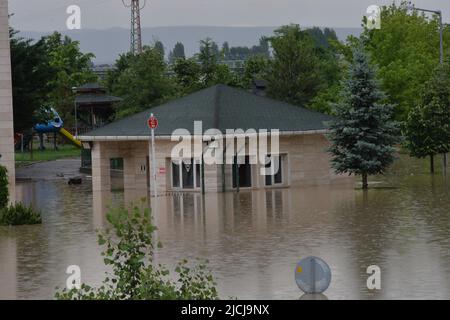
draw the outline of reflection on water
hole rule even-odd
[[[324,297],[330,299],[360,298],[365,299],[394,298],[450,298],[450,198],[445,180],[440,176],[412,175],[401,172],[405,166],[404,160],[393,169],[391,176],[383,177],[377,187],[366,194],[359,190],[325,187],[286,189],[219,194],[207,194],[205,198],[192,193],[159,198],[151,203],[158,230],[158,239],[165,245],[157,253],[158,262],[173,266],[181,259],[207,258],[218,281],[220,296],[259,299],[306,299],[299,290],[294,279],[294,269],[298,259],[311,255],[322,257],[330,266],[333,273],[331,284]],[[69,186],[62,181],[42,181],[18,185],[17,196],[43,210],[43,225],[0,228],[0,297],[19,298],[53,298],[54,286],[64,286],[67,266],[74,264],[81,266],[83,282],[98,284],[105,272],[96,242],[95,229],[104,227],[106,206],[127,203],[146,196],[145,192],[92,193],[89,183],[79,186]],[[366,287],[366,268],[372,264],[380,265],[382,273],[382,291],[370,292]]]

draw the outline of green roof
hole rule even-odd
[[[256,95],[247,91],[223,85],[216,85],[186,96],[117,121],[85,134],[85,136],[149,136],[147,120],[152,112],[158,120],[159,126],[155,131],[155,135],[171,135],[174,130],[184,128],[193,133],[194,121],[202,121],[203,131],[212,128],[216,128],[225,133],[226,129],[256,129],[278,129],[282,131],[307,131],[327,129],[327,124],[333,117],[298,106]]]

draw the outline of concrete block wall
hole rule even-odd
[[[8,171],[8,176],[10,184],[10,200],[15,202],[15,174],[14,151],[14,139],[13,120],[12,97],[11,66],[9,39],[8,10],[8,4],[7,0],[0,0],[0,156],[0,164],[6,167]]]

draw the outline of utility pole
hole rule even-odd
[[[126,3],[125,0],[122,1],[125,7],[131,8],[131,19],[130,42],[130,52],[135,55],[142,53],[142,37],[141,28],[140,11],[144,8],[146,4],[146,0],[143,1],[142,7],[139,0],[130,0],[129,4]]]

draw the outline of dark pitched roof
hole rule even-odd
[[[327,128],[326,123],[333,119],[331,116],[265,97],[258,96],[246,91],[222,85],[216,85],[181,98],[147,110],[117,121],[86,134],[86,136],[149,136],[149,130],[146,124],[151,112],[158,118],[159,126],[155,131],[155,135],[171,135],[175,129],[184,128],[193,133],[194,121],[203,120],[203,130],[217,128],[223,132],[227,129],[268,129],[278,129],[282,131],[301,131],[322,130]]]
[[[75,101],[77,105],[81,107],[84,105],[108,104],[109,105],[113,103],[122,101],[122,99],[117,97],[104,94],[84,93],[85,94],[80,94],[75,97]]]

